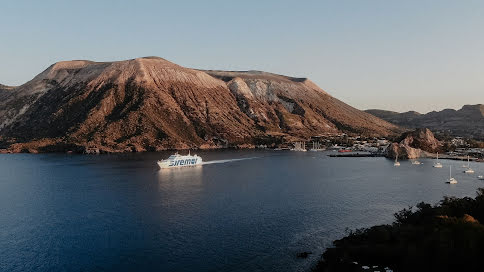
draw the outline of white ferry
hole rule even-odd
[[[187,155],[180,155],[177,153],[173,154],[175,155],[171,155],[168,159],[157,161],[158,164],[161,169],[172,168],[191,166],[199,165],[202,163],[202,159],[200,156],[194,155],[193,156],[189,154]]]

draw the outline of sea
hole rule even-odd
[[[90,155],[58,154],[0,154],[0,271],[265,271],[310,271],[326,248],[352,230],[392,222],[394,213],[422,202],[436,204],[443,196],[474,197],[478,188],[484,186],[484,181],[478,180],[477,175],[484,175],[484,164],[470,162],[476,174],[464,174],[463,161],[441,160],[443,168],[432,168],[434,160],[421,159],[422,165],[413,165],[408,161],[402,161],[400,167],[393,167],[393,160],[379,157],[339,158],[328,157],[335,152],[304,152],[261,150],[222,150],[218,151],[196,151],[205,160],[202,166],[160,170],[155,162],[170,156],[171,152]],[[458,184],[446,184],[451,167]],[[300,252],[311,252],[307,258],[297,258]]]

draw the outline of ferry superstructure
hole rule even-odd
[[[192,166],[199,165],[202,163],[202,159],[200,156],[196,155],[190,155],[190,153],[187,155],[181,155],[177,153],[176,153],[172,155],[167,159],[163,160],[159,160],[157,163],[161,169],[174,168]]]

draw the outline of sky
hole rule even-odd
[[[114,61],[146,56],[159,56],[186,67],[205,69],[238,70],[259,70],[298,77],[307,77],[333,96],[359,109],[375,108],[398,111],[416,110],[423,113],[446,108],[460,109],[464,104],[484,104],[484,1],[409,0],[403,1],[384,0],[292,1],[228,1],[121,1],[21,1],[0,0],[0,84],[19,85],[26,82],[55,62],[64,60],[85,59],[96,61]]]

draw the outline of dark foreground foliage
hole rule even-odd
[[[395,222],[391,225],[382,225],[350,232],[348,236],[334,242],[333,247],[326,250],[314,271],[370,271],[375,270],[386,271],[382,268],[388,267],[394,271],[484,271],[484,225],[479,222],[484,222],[484,188],[478,189],[476,199],[468,197],[461,198],[445,197],[439,204],[434,206],[422,202],[414,208],[405,209],[395,214]]]

